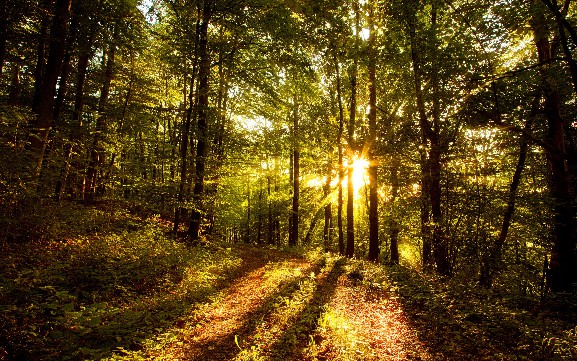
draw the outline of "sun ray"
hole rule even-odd
[[[353,170],[353,182],[354,194],[358,194],[359,190],[365,185],[367,181],[366,177],[367,173],[367,170],[369,166],[369,162],[365,157],[360,156],[354,158],[351,166]]]

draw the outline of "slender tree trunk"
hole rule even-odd
[[[251,227],[251,191],[250,180],[250,176],[248,176],[247,183],[247,221],[246,234],[245,243],[248,243],[247,244],[251,242],[251,231],[250,233]]]
[[[291,228],[289,232],[289,246],[297,246],[299,235],[299,212],[300,180],[300,156],[299,133],[299,103],[296,94],[293,99],[294,106],[293,123],[293,169],[294,173],[293,180],[293,187],[292,208],[291,217],[292,221]]]
[[[273,214],[273,235],[274,243],[280,246],[281,242],[281,238],[280,221],[277,206],[276,202]],[[278,154],[274,159],[274,167],[275,171],[274,180],[274,190],[275,194],[278,194],[280,185],[279,184],[279,173]]]
[[[210,55],[208,45],[208,29],[212,14],[211,1],[205,1],[203,9],[202,20],[200,27],[199,42],[199,76],[198,99],[197,138],[195,170],[195,176],[193,192],[193,197],[194,207],[191,213],[191,219],[188,233],[190,242],[194,244],[199,241],[203,213],[204,191],[204,183],[207,149],[207,125],[209,109],[209,97]]]
[[[369,113],[368,117],[369,135],[368,139],[369,181],[369,244],[368,261],[377,262],[379,257],[378,220],[378,196],[377,163],[375,155],[377,126],[376,125],[376,55],[374,47],[376,37],[374,27],[374,19],[373,6],[369,2],[369,29],[370,33],[369,38],[369,61],[368,65],[369,75]]]
[[[6,52],[8,36],[8,2],[5,0],[0,1],[0,19],[3,19],[3,21],[0,21],[0,78],[2,75],[3,69],[6,56]]]
[[[399,161],[394,158],[391,168],[391,213],[389,224],[390,246],[390,260],[392,264],[399,264],[398,236],[399,232],[399,225],[397,219],[396,205],[396,201],[398,197],[399,181]]]
[[[258,196],[258,212],[257,233],[257,244],[261,245],[261,244],[265,243],[263,241],[262,232],[263,224],[262,213],[263,215],[262,206],[263,191],[262,180],[262,175],[260,175],[259,178],[258,183],[259,187]]]
[[[54,121],[58,122],[68,89],[68,79],[70,68],[70,64],[72,53],[73,47],[75,43],[77,34],[78,22],[78,16],[73,16],[71,20],[70,29],[70,33],[67,38],[66,45],[66,49],[63,61],[61,68],[61,72],[60,77],[58,84],[58,90],[54,106],[53,115]]]
[[[426,111],[422,87],[422,76],[420,68],[420,62],[416,39],[415,20],[414,14],[407,22],[411,48],[411,54],[414,77],[414,83],[419,121],[424,137],[427,141],[429,146],[428,159],[426,159],[426,169],[425,178],[421,183],[427,185],[429,196],[429,201],[433,224],[432,241],[432,251],[437,271],[440,275],[449,275],[451,272],[451,267],[449,259],[447,240],[443,232],[443,223],[441,203],[441,148],[438,130],[436,126],[429,121]],[[434,98],[439,94],[433,94]]]
[[[271,188],[271,180],[270,161],[269,156],[270,155],[266,154],[266,167],[267,189],[267,244],[272,245],[274,244],[274,229],[271,196],[272,189]]]
[[[328,200],[330,195],[330,191],[332,178],[332,165],[329,158],[328,164],[327,177],[323,190],[324,199],[328,201],[327,202],[324,208],[324,216],[323,239],[323,247],[325,252],[329,251],[331,247],[332,237],[332,204]]]
[[[564,121],[561,117],[559,97],[550,79],[549,69],[541,68],[541,76],[545,99],[544,108],[548,129],[548,145],[546,155],[549,164],[551,180],[550,190],[553,201],[554,212],[553,241],[553,247],[550,264],[550,270],[551,290],[555,292],[569,291],[577,278],[577,261],[575,253],[576,238],[574,212],[568,167],[566,160],[566,139]],[[532,26],[539,62],[544,63],[549,61],[552,57],[545,18],[539,1],[534,0]]]
[[[219,58],[218,61],[218,89],[216,105],[216,121],[214,133],[213,144],[214,163],[212,168],[210,183],[207,187],[206,196],[209,202],[207,209],[207,217],[208,223],[207,232],[210,236],[214,227],[215,217],[215,205],[221,174],[221,170],[224,160],[224,138],[226,130],[228,97],[229,90],[228,79],[228,72],[226,68],[226,63],[230,61],[232,64],[235,60],[231,57],[227,58],[224,46],[221,46],[218,53]],[[262,185],[260,185],[259,194],[259,226],[263,227],[262,218]],[[220,38],[223,42],[225,38],[225,28],[223,27],[220,32]],[[259,172],[262,173],[262,167]],[[259,241],[261,240],[259,235]]]
[[[338,175],[339,179],[338,186],[337,215],[337,222],[338,242],[339,254],[344,257],[345,254],[345,247],[343,227],[343,193],[344,171],[343,149],[342,138],[344,131],[344,112],[342,100],[341,81],[339,66],[339,64],[336,53],[334,57],[337,94],[337,99],[339,111],[339,122],[337,139],[338,151]]]
[[[200,14],[197,14],[197,20],[195,33],[193,57],[193,64],[192,71],[190,75],[190,82],[188,94],[187,96],[185,86],[184,91],[185,103],[187,103],[187,107],[186,114],[181,135],[180,156],[181,161],[179,186],[173,226],[173,232],[177,235],[180,224],[180,219],[183,212],[184,214],[184,206],[185,188],[187,180],[188,164],[187,156],[188,152],[188,145],[194,105],[193,96],[198,63],[198,48],[200,32]],[[185,74],[185,80],[187,77]]]
[[[423,135],[422,149],[420,151],[420,163],[421,173],[420,186],[421,190],[420,201],[420,216],[422,244],[422,267],[426,270],[431,268],[433,263],[432,254],[432,241],[430,225],[430,213],[429,190],[429,181],[428,161],[425,153],[426,145],[426,140]]]
[[[34,75],[35,83],[32,107],[33,112],[38,113],[41,99],[45,90],[43,87],[44,78],[46,69],[46,49],[48,42],[48,29],[50,21],[50,9],[54,0],[43,0],[41,7],[42,17],[40,23],[40,29],[37,47],[37,57]],[[53,20],[53,26],[59,11],[62,11],[58,3],[57,3]],[[61,42],[64,42],[65,33],[54,33],[50,33],[57,38],[62,38]],[[69,11],[66,16],[66,19],[68,17]]]
[[[351,164],[356,151],[355,138],[355,130],[357,99],[357,84],[359,49],[355,45],[355,52],[353,59],[353,64],[351,70],[351,84],[350,113],[348,127],[348,136],[349,150],[351,157]],[[353,175],[354,171],[350,163],[347,172],[347,230],[346,228],[347,238],[345,255],[350,258],[354,256],[355,245],[354,222],[354,190]],[[355,0],[353,5],[355,14],[355,44],[358,45],[358,40],[361,29],[360,24],[359,4]]]
[[[45,72],[37,105],[37,116],[34,122],[30,123],[30,132],[29,136],[30,148],[36,155],[34,169],[35,179],[38,179],[41,170],[49,132],[52,122],[53,108],[57,82],[65,52],[66,43],[65,41],[69,14],[72,0],[57,0],[51,30],[52,35],[49,47],[49,54]]]
[[[98,115],[96,123],[94,138],[90,155],[90,160],[87,168],[84,192],[84,201],[91,202],[94,200],[96,195],[98,172],[104,161],[104,147],[103,143],[107,132],[107,113],[108,102],[114,69],[116,46],[114,41],[109,46],[108,56],[106,60],[104,79],[98,105]],[[114,37],[115,39],[117,30],[116,28]]]
[[[93,31],[89,37],[88,43],[85,49],[79,56],[77,66],[77,75],[75,91],[74,109],[72,115],[72,123],[75,128],[72,132],[69,141],[65,147],[65,162],[61,170],[59,179],[56,184],[55,191],[55,197],[57,201],[60,201],[63,187],[66,185],[70,170],[74,144],[80,137],[80,131],[83,125],[82,122],[82,115],[84,103],[84,86],[88,65],[91,55],[92,45],[95,32]]]

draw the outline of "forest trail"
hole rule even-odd
[[[357,271],[348,269],[346,260],[334,258],[314,264],[299,256],[271,250],[261,250],[251,247],[241,247],[239,253],[243,260],[242,271],[209,302],[192,311],[180,324],[181,328],[178,339],[160,354],[150,355],[178,360],[321,360],[343,359],[380,360],[428,360],[433,359],[406,316],[396,294],[383,289],[377,285],[367,285],[361,282],[362,275]]]

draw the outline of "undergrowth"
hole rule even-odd
[[[240,259],[228,248],[190,248],[165,236],[161,221],[154,217],[142,219],[123,211],[112,211],[105,216],[107,210],[74,206],[71,214],[63,214],[55,218],[48,234],[40,240],[23,243],[3,243],[0,265],[0,358],[38,360],[100,359],[127,350],[137,350],[145,347],[152,337],[156,343],[173,337],[166,331],[196,303],[208,298],[240,265]]]

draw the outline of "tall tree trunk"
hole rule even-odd
[[[561,117],[559,96],[550,79],[549,69],[541,67],[541,81],[545,97],[544,108],[548,129],[548,146],[546,150],[546,156],[549,164],[551,181],[550,190],[553,199],[554,215],[553,238],[553,247],[550,264],[550,270],[551,290],[555,292],[567,291],[571,289],[572,285],[577,279],[577,261],[575,253],[576,238],[574,212],[572,199],[573,195],[570,188],[570,180],[567,162],[565,125]],[[538,56],[539,63],[546,63],[552,58],[546,21],[540,1],[534,0],[533,15],[531,24]]]
[[[268,153],[266,155],[266,167],[267,189],[267,244],[272,245],[274,244],[274,233],[273,214],[271,198],[271,193],[272,191],[271,186],[272,179],[271,181],[270,161]]]
[[[356,151],[355,138],[355,130],[357,99],[357,83],[359,50],[358,47],[358,42],[361,30],[360,25],[359,3],[355,0],[353,5],[355,16],[355,52],[353,58],[353,64],[351,70],[350,80],[351,84],[350,113],[348,127],[348,136],[349,150],[351,157],[349,166],[347,170],[347,227],[346,231],[347,237],[345,255],[350,258],[354,256],[355,245],[354,224],[354,190],[352,161]]]
[[[214,162],[212,168],[212,175],[206,192],[206,196],[210,203],[207,209],[207,219],[208,221],[207,232],[210,236],[214,227],[215,217],[216,199],[219,187],[220,178],[222,173],[221,169],[223,165],[225,154],[224,139],[226,130],[227,116],[227,110],[229,95],[228,72],[226,68],[227,62],[235,63],[232,56],[228,57],[223,45],[221,45],[218,54],[218,90],[216,104],[216,123],[214,128],[213,147]],[[222,27],[219,36],[222,42],[225,38],[225,28]],[[259,213],[259,226],[263,227],[262,220],[262,213]],[[259,199],[259,212],[262,212],[262,203]],[[258,194],[262,200],[262,184]],[[262,177],[262,167],[259,172]]]
[[[186,114],[181,134],[180,157],[181,164],[180,169],[180,178],[173,227],[173,231],[176,235],[179,229],[181,216],[185,211],[184,206],[185,188],[187,180],[188,168],[188,162],[187,158],[188,150],[188,144],[194,106],[194,100],[193,96],[198,63],[198,57],[200,30],[200,8],[197,16],[197,20],[195,28],[195,33],[192,71],[190,75],[190,83],[188,93],[186,95],[186,86],[183,91],[185,100],[184,101],[187,105]],[[185,80],[187,77],[185,74]]]
[[[263,242],[262,231],[263,226],[262,207],[263,190],[262,181],[262,175],[259,175],[258,185],[259,185],[258,198],[258,202],[257,235],[257,244],[261,245],[261,244],[265,243]]]
[[[368,261],[377,262],[379,257],[378,222],[378,196],[377,163],[375,155],[377,126],[376,125],[376,55],[374,47],[376,38],[374,26],[374,16],[373,7],[369,0],[369,60],[368,66],[369,74],[369,107],[368,124],[369,128],[368,145],[368,155],[369,167],[368,171],[369,177],[369,244]]]
[[[41,170],[49,132],[52,122],[53,108],[57,82],[66,48],[66,35],[70,8],[72,0],[57,0],[51,30],[52,35],[49,47],[49,54],[45,72],[37,105],[37,116],[30,126],[29,140],[31,149],[36,155],[34,170],[35,179],[38,179]]]
[[[251,227],[251,191],[250,178],[250,174],[247,178],[247,221],[246,234],[245,243],[248,243],[247,244],[251,242],[251,231],[250,233]]]
[[[415,24],[416,19],[413,13],[407,21],[411,47],[411,56],[413,68],[415,93],[420,126],[429,147],[428,157],[425,161],[426,166],[426,170],[423,176],[422,185],[427,185],[429,196],[428,202],[429,202],[433,223],[432,238],[431,242],[433,257],[436,267],[438,273],[442,275],[450,275],[451,269],[449,259],[447,239],[443,233],[443,223],[441,203],[441,147],[438,127],[429,120],[426,111],[422,87],[422,79],[420,59],[417,45]],[[438,114],[437,104],[434,104],[433,113],[435,122]],[[434,92],[433,97],[439,96]],[[425,238],[423,242],[425,246]]]
[[[278,210],[275,203],[275,206],[273,216],[273,235],[274,243],[280,246],[281,242],[280,217],[279,217]],[[279,183],[279,170],[280,172],[278,161],[278,154],[274,159],[274,167],[275,171],[274,180],[274,190],[275,194],[278,194],[280,186]]]
[[[191,218],[188,233],[190,242],[194,244],[199,241],[202,220],[202,216],[204,212],[204,183],[207,149],[207,127],[209,111],[209,95],[210,59],[210,55],[208,47],[208,29],[212,14],[211,1],[205,1],[203,6],[202,21],[200,26],[199,43],[199,82],[198,91],[197,142],[196,151],[195,174],[193,193],[193,199],[194,207],[191,213]]]
[[[397,220],[396,201],[398,196],[399,182],[399,162],[397,159],[393,159],[393,162],[390,169],[391,195],[391,214],[389,222],[390,248],[390,260],[392,264],[398,264],[399,262],[398,235],[399,233],[399,224]]]
[[[84,85],[89,61],[91,56],[93,40],[95,36],[96,32],[92,31],[90,35],[86,46],[78,58],[77,69],[77,75],[75,91],[74,109],[72,115],[72,123],[74,128],[71,133],[69,141],[65,147],[65,162],[61,170],[59,179],[56,184],[55,191],[55,197],[58,202],[61,198],[63,188],[66,184],[70,171],[74,144],[80,137],[80,131],[83,125],[82,122],[82,115],[84,103]]]
[[[95,199],[97,186],[97,174],[104,161],[105,150],[103,144],[107,131],[107,110],[111,84],[114,70],[116,45],[114,40],[109,46],[109,50],[107,56],[103,83],[99,100],[98,109],[98,116],[96,122],[94,138],[90,154],[90,160],[87,168],[84,192],[84,201],[91,202]],[[118,29],[115,29],[114,39],[116,38]]]
[[[330,159],[328,161],[327,178],[325,184],[323,188],[323,193],[326,204],[324,208],[324,216],[323,239],[323,247],[325,252],[329,251],[331,247],[332,235],[332,204],[328,200],[330,196],[330,192],[332,177],[332,165]]]
[[[428,161],[425,150],[427,145],[426,138],[423,134],[422,137],[422,146],[420,150],[420,163],[421,173],[420,186],[421,190],[420,199],[420,220],[422,243],[422,266],[424,270],[428,270],[433,266],[432,251],[432,239],[430,223],[429,181]]]
[[[43,0],[40,10],[42,12],[40,24],[40,29],[37,46],[37,53],[36,64],[34,74],[35,83],[34,92],[32,103],[32,108],[33,112],[38,113],[40,104],[44,91],[43,85],[47,63],[46,65],[46,49],[48,42],[48,29],[50,22],[50,16],[53,0]],[[54,33],[50,33],[57,38],[61,38],[64,43],[65,33]],[[59,11],[59,4],[57,3],[53,20],[53,26]],[[68,18],[69,11],[66,16]]]
[[[292,221],[290,230],[289,231],[289,246],[297,246],[299,235],[299,212],[300,180],[300,156],[299,133],[299,105],[298,98],[295,94],[293,98],[294,111],[293,116],[293,169],[294,173],[293,178],[293,187],[292,208],[291,217]]]
[[[334,56],[336,83],[336,92],[339,111],[339,122],[337,139],[338,153],[338,178],[339,176],[338,187],[337,214],[337,222],[338,242],[339,254],[344,257],[345,253],[345,245],[343,227],[343,193],[344,171],[343,148],[342,140],[344,129],[344,112],[342,100],[341,79],[338,59],[337,59],[336,52]]]
[[[8,26],[9,22],[8,17],[8,1],[2,0],[0,3],[0,19],[4,19],[0,23],[0,78],[2,75],[3,69],[6,56],[6,52],[8,36]]]

